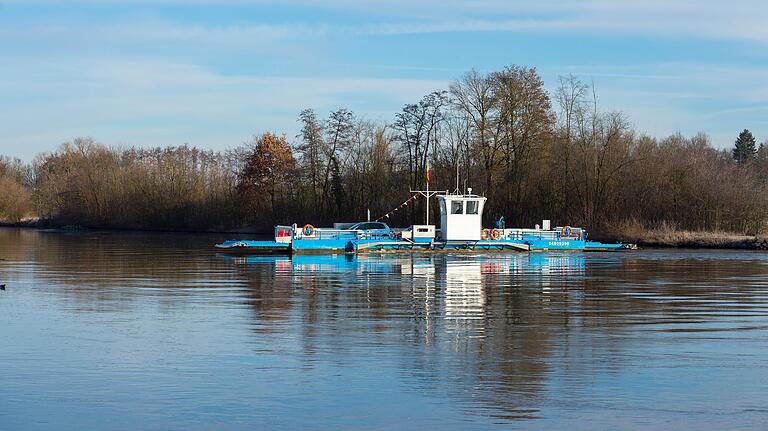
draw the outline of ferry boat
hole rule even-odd
[[[415,191],[428,198],[434,195],[438,200],[440,212],[440,226],[431,224],[415,225],[401,229],[391,228],[380,220],[349,224],[337,224],[332,228],[317,228],[308,224],[301,226],[294,224],[290,226],[279,225],[274,228],[274,240],[268,241],[242,239],[225,241],[216,245],[219,250],[234,253],[250,254],[263,253],[351,253],[401,251],[542,251],[552,250],[573,251],[617,251],[637,248],[633,244],[605,243],[588,240],[586,231],[578,227],[562,226],[552,227],[550,221],[546,220],[532,228],[507,228],[502,224],[494,228],[483,228],[482,216],[486,198],[472,193],[471,188],[465,193],[430,192],[427,188],[427,192]],[[427,222],[429,217],[427,201]]]

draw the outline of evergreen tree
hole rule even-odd
[[[756,153],[755,159],[755,163],[758,173],[763,180],[768,179],[768,139],[760,144]]]
[[[757,150],[756,155],[756,160],[759,162],[764,163],[768,163],[768,139],[765,140],[765,141],[760,144]]]
[[[341,215],[345,199],[344,182],[342,177],[340,165],[336,157],[333,155],[330,161],[331,165],[331,187],[336,209],[338,215]]]
[[[734,160],[739,164],[743,164],[753,159],[757,152],[756,145],[756,141],[753,135],[748,129],[744,129],[739,135],[735,143],[735,147],[732,151]]]

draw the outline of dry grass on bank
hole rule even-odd
[[[682,230],[669,223],[661,223],[658,227],[649,228],[637,221],[631,220],[616,225],[616,229],[609,234],[622,242],[634,243],[643,246],[672,247],[709,248],[744,249],[768,249],[768,237],[761,235],[754,236],[731,232],[715,231],[700,231]]]

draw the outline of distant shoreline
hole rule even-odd
[[[0,221],[0,228],[13,228],[34,229],[55,230],[65,232],[91,232],[95,231],[114,232],[137,233],[143,232],[148,233],[167,233],[190,234],[242,234],[258,236],[271,235],[273,234],[272,230],[267,231],[256,228],[243,228],[224,230],[188,229],[168,229],[160,228],[156,229],[140,228],[135,229],[127,228],[118,228],[102,226],[93,227],[71,224],[56,223],[48,220],[29,220],[14,223],[5,221]]]
[[[768,237],[761,235],[745,235],[731,232],[713,231],[692,231],[663,228],[661,229],[648,229],[620,232],[614,232],[608,236],[613,240],[637,244],[641,247],[680,248],[711,249],[768,250]]]
[[[624,232],[614,232],[602,235],[595,235],[595,239],[605,241],[631,243],[640,247],[659,248],[704,249],[761,250],[768,250],[768,236],[757,235],[753,236],[728,232],[708,231],[692,231],[669,229],[649,229],[640,231]],[[273,233],[270,231],[260,230],[256,228],[244,228],[228,230],[205,230],[197,229],[185,230],[153,229],[136,229],[101,227],[87,227],[69,224],[59,224],[46,220],[33,219],[15,223],[0,221],[0,228],[50,229],[65,232],[87,232],[97,231],[135,233],[219,234],[240,234],[264,237]]]

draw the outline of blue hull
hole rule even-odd
[[[628,245],[620,244],[605,244],[597,242],[573,239],[552,239],[524,238],[517,240],[454,241],[443,242],[439,241],[431,242],[409,242],[386,238],[374,239],[370,238],[362,239],[294,239],[291,243],[270,241],[232,240],[216,245],[220,250],[237,253],[340,253],[355,253],[385,251],[454,251],[470,250],[487,251],[615,251],[628,249]]]
[[[550,250],[584,250],[587,242],[583,240],[565,239],[526,239],[528,238],[522,240],[527,243],[531,250],[543,251]]]

